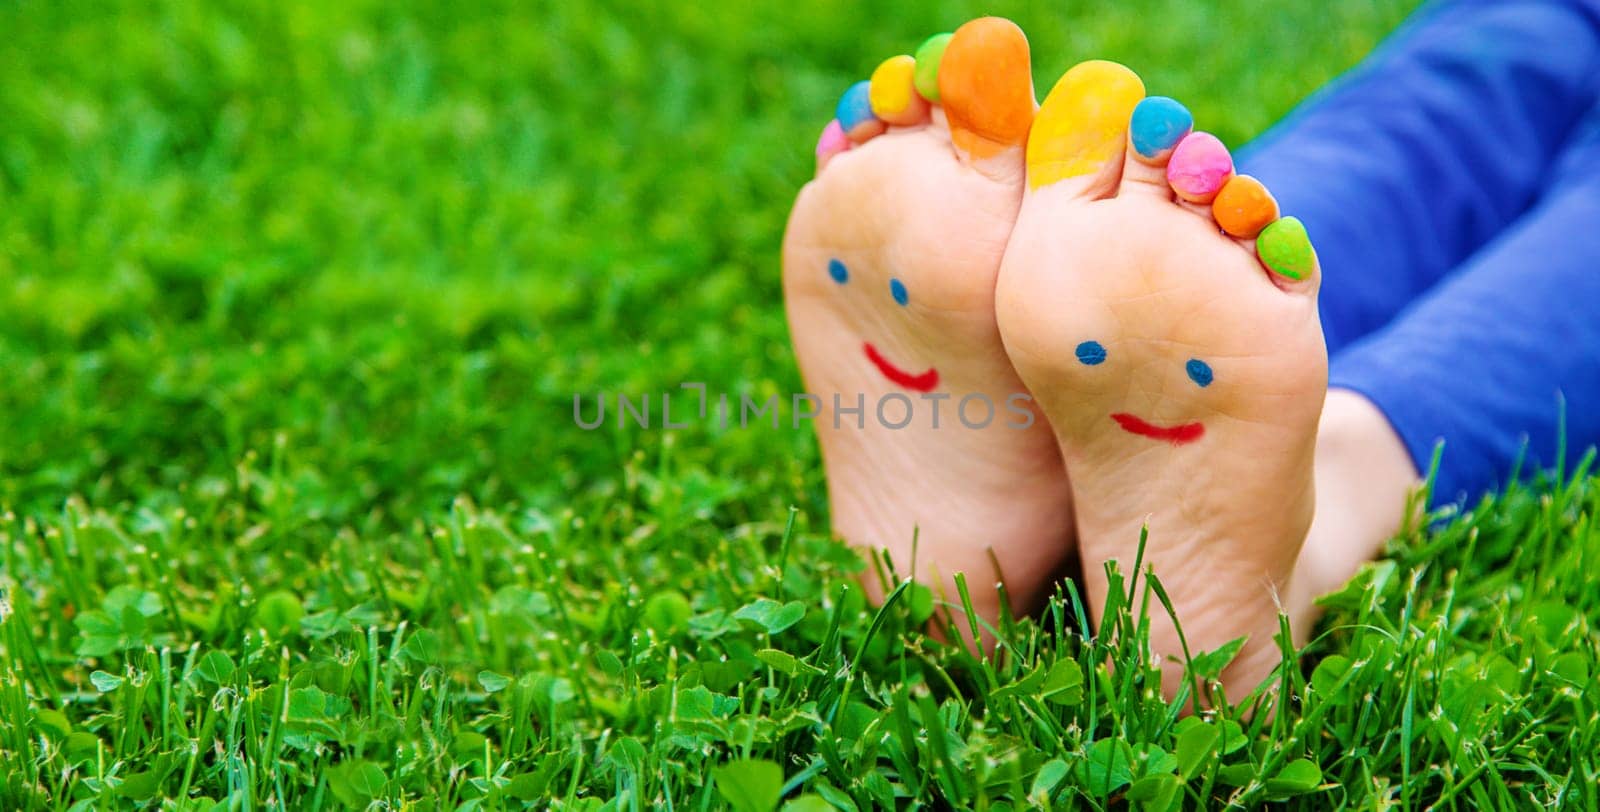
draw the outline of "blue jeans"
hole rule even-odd
[[[1567,445],[1578,450],[1600,443],[1600,0],[1447,0],[1426,6],[1370,57],[1240,153],[1238,165],[1272,189],[1286,214],[1298,216],[1308,228],[1323,266],[1321,311],[1330,354],[1330,386],[1358,391],[1378,405],[1406,445],[1419,472],[1426,472],[1436,442],[1445,442],[1434,501],[1450,501],[1499,488],[1525,448],[1530,465],[1555,465],[1564,399]]]

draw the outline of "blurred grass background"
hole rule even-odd
[[[1122,60],[1237,148],[1362,56],[1409,11],[1413,0],[1034,2],[457,3],[80,2],[0,2],[0,685],[0,808],[124,806],[185,792],[247,805],[519,805],[559,796],[572,808],[598,808],[602,796],[714,806],[734,777],[707,778],[735,754],[767,760],[800,791],[953,804],[966,790],[1022,807],[1038,787],[1069,806],[1124,808],[1083,766],[1099,755],[1177,747],[1166,707],[1139,689],[1137,638],[1026,631],[1026,653],[994,664],[933,647],[917,632],[932,603],[913,595],[880,628],[866,605],[840,591],[856,558],[828,540],[820,463],[809,430],[576,428],[573,393],[657,393],[687,381],[758,400],[799,387],[783,321],[777,251],[790,200],[812,172],[812,146],[839,93],[882,61],[978,14],[1009,15],[1031,34],[1039,92],[1081,58]],[[1335,603],[1285,713],[1224,730],[1238,748],[1182,790],[1190,805],[1296,797],[1304,808],[1405,806],[1424,797],[1470,806],[1594,808],[1600,601],[1589,582],[1600,546],[1596,481],[1580,473],[1572,483],[1511,490],[1437,532],[1409,531]],[[1101,699],[1044,705],[1029,695],[1075,660]],[[879,752],[862,725],[891,715],[902,726]],[[854,699],[826,726],[814,714],[842,686]],[[1285,779],[1285,760],[1321,769]],[[952,765],[940,725],[967,761]]]
[[[661,432],[581,433],[569,418],[572,392],[655,390],[703,380],[715,391],[786,392],[798,385],[782,321],[776,252],[790,199],[812,171],[810,149],[839,92],[882,60],[982,12],[1011,16],[1031,34],[1041,95],[1064,68],[1085,57],[1115,58],[1140,70],[1152,92],[1178,96],[1231,145],[1240,145],[1362,54],[1407,11],[1409,0],[1325,4],[1143,0],[1133,3],[820,2],[800,10],[788,3],[261,3],[70,2],[0,5],[0,366],[7,378],[0,390],[0,500],[16,508],[51,509],[72,493],[98,505],[171,503],[184,488],[219,487],[249,455],[280,451],[305,510],[339,523],[376,513],[404,522],[465,493],[480,501],[562,506],[574,493],[613,482],[621,460],[662,443]],[[807,432],[727,434],[697,427],[672,441],[758,513],[796,502],[820,510],[815,448]]]

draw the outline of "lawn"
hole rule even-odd
[[[817,446],[807,429],[576,427],[573,393],[661,393],[687,381],[758,400],[800,386],[783,321],[776,254],[789,201],[811,171],[811,146],[838,93],[882,60],[982,12],[1009,15],[1031,33],[1039,86],[1082,57],[1116,58],[1140,70],[1152,91],[1181,98],[1230,145],[1242,144],[1361,56],[1408,12],[1409,0],[1294,4],[1157,0],[1103,4],[1012,2],[269,3],[3,3],[0,13],[0,809],[546,808],[613,809],[1194,809],[1286,803],[1293,808],[1600,808],[1599,482],[1576,453],[1567,468],[1412,527],[1331,603],[1321,634],[1276,684],[1288,701],[1274,716],[1239,706],[1193,718],[1160,701],[1140,652],[1140,612],[1163,610],[1149,579],[1138,577],[1092,637],[1070,588],[1042,616],[1004,623],[1005,652],[985,661],[920,633],[936,606],[925,587],[903,586],[880,611],[860,598],[855,554],[830,540]]]

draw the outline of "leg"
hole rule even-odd
[[[833,527],[840,537],[868,550],[888,549],[898,572],[934,585],[948,605],[960,606],[952,576],[964,571],[985,623],[999,615],[996,562],[1020,613],[1049,589],[1049,576],[1072,549],[1072,521],[1066,474],[1048,428],[1015,393],[1024,391],[1002,349],[994,312],[994,281],[1022,196],[1024,146],[1034,109],[1027,41],[1011,22],[986,17],[929,40],[914,55],[893,56],[843,97],[818,147],[819,175],[799,193],[783,244],[783,288],[797,362],[819,413],[813,421],[825,463]],[[876,593],[877,582],[868,570],[866,588]]]
[[[1559,158],[1556,165],[1575,170],[1553,183],[1554,192],[1520,221],[1387,327],[1352,346],[1332,360],[1331,391],[1319,439],[1316,479],[1319,509],[1297,569],[1315,593],[1336,587],[1373,554],[1399,523],[1404,496],[1427,465],[1436,442],[1445,441],[1435,498],[1447,501],[1494,489],[1526,446],[1530,464],[1549,466],[1557,462],[1559,398],[1565,401],[1568,447],[1583,449],[1600,442],[1600,321],[1594,318],[1593,303],[1600,302],[1600,236],[1600,179],[1587,169],[1600,159],[1600,113],[1598,109],[1589,130],[1594,134]]]
[[[1335,352],[1384,324],[1525,211],[1543,191],[1543,181],[1558,150],[1600,93],[1600,4],[1590,0],[1516,0],[1512,2],[1446,2],[1428,6],[1366,62],[1242,152],[1239,165],[1274,190],[1285,212],[1300,217],[1313,237],[1330,282],[1320,299],[1329,350]]]

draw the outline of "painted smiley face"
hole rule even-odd
[[[885,378],[899,386],[918,392],[932,392],[939,382],[938,371],[932,367],[920,373],[908,372],[888,360],[871,342],[863,342],[863,351],[868,360]],[[899,307],[908,307],[910,300],[909,292],[903,281],[896,277],[889,279],[888,290],[890,298]],[[836,284],[845,285],[850,281],[850,270],[840,259],[829,259],[827,270],[829,276]]]
[[[1199,421],[1168,426],[1153,424],[1131,413],[1117,412],[1109,416],[1126,432],[1179,446],[1194,442],[1204,436],[1204,425]],[[1108,358],[1107,350],[1098,341],[1081,342],[1075,349],[1075,354],[1079,362],[1087,366],[1095,366],[1105,363]],[[1214,381],[1214,373],[1209,364],[1199,358],[1191,358],[1185,364],[1185,372],[1193,383],[1203,389]]]

